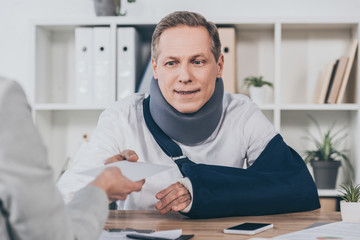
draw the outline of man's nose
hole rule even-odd
[[[179,70],[178,80],[179,82],[187,84],[188,83],[192,82],[192,77],[191,70],[188,64],[182,64],[180,69]]]

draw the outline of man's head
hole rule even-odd
[[[152,40],[152,61],[154,72],[154,76],[158,81],[159,86],[162,93],[167,102],[180,112],[185,113],[192,113],[198,111],[210,98],[214,91],[216,78],[220,78],[222,73],[224,59],[221,53],[221,46],[217,29],[215,25],[209,22],[202,16],[196,13],[186,12],[183,11],[179,12],[175,12],[162,19],[155,29]]]
[[[201,15],[197,13],[184,11],[178,11],[168,15],[161,20],[157,25],[152,36],[151,53],[152,58],[157,62],[158,52],[158,45],[159,39],[162,33],[166,30],[170,28],[176,27],[181,25],[191,27],[203,27],[207,30],[210,37],[211,43],[211,51],[217,61],[221,53],[221,45],[217,28],[213,23],[208,21]]]

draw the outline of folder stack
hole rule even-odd
[[[100,27],[86,28],[80,27],[75,29],[75,33],[76,81],[76,103],[80,105],[98,105],[103,106],[115,101],[115,82],[111,76],[111,54],[110,27]]]
[[[313,103],[320,103],[318,104],[327,103],[335,104],[346,103],[354,103],[355,101],[354,96],[355,70],[354,66],[358,63],[356,62],[357,58],[356,57],[358,45],[358,40],[353,38],[350,44],[349,43],[348,49],[346,54],[342,56],[334,62],[327,64],[321,73],[318,82],[317,87],[314,94]]]

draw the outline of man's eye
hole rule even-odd
[[[175,65],[175,61],[171,61],[169,62],[168,62],[164,65],[170,66],[174,66]]]
[[[196,60],[192,62],[196,65],[199,65],[203,63],[203,61],[201,60]]]

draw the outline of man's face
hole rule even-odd
[[[159,38],[158,47],[158,57],[157,62],[152,58],[152,63],[154,72],[154,76],[158,81],[160,89],[166,101],[178,111],[184,113],[192,113],[198,111],[210,98],[214,91],[216,78],[221,77],[223,66],[223,55],[220,56],[217,62],[211,51],[210,37],[205,27],[198,27],[178,26],[164,31]]]

